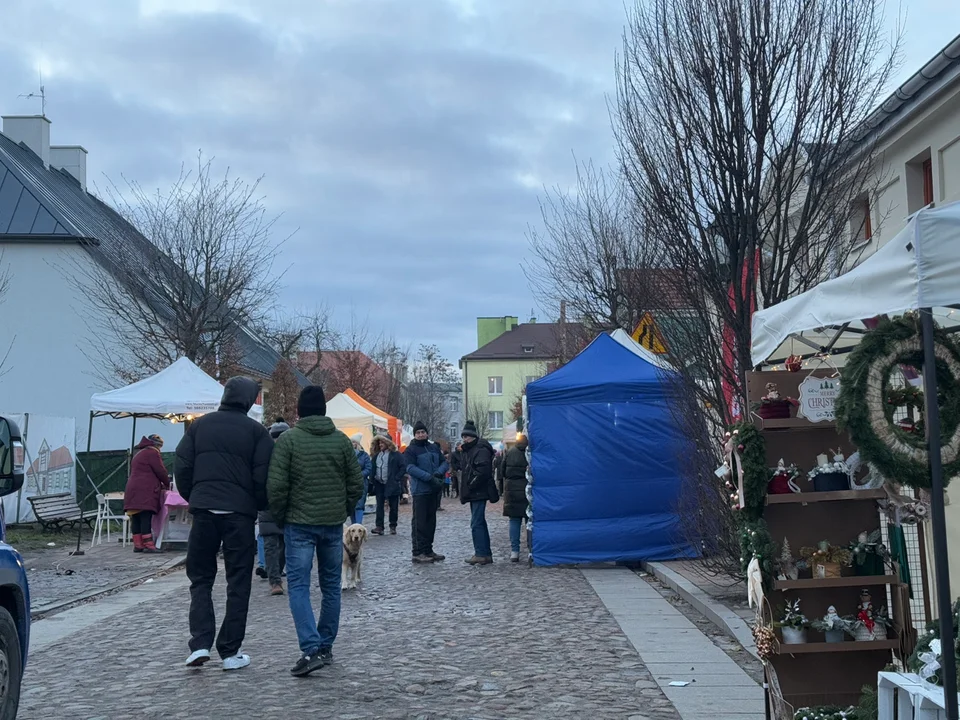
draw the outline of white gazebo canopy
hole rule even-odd
[[[878,316],[923,308],[947,307],[960,303],[960,203],[953,203],[943,207],[921,210],[913,216],[899,233],[864,262],[842,276],[824,282],[802,294],[755,313],[752,320],[752,361],[755,366],[764,363],[791,334],[825,327],[838,326]]]
[[[364,448],[368,448],[372,442],[374,433],[374,427],[388,429],[388,419],[373,412],[361,405],[345,394],[341,392],[326,402],[326,416],[332,420],[337,428],[349,436],[359,433],[364,437],[361,443]]]
[[[106,392],[94,394],[91,398],[91,415],[96,416],[110,416],[115,418],[136,417],[146,417],[160,419],[185,420],[217,410],[223,394],[223,386],[186,358],[180,358],[171,365],[158,373],[128,386]],[[261,405],[255,405],[248,414],[255,420],[262,421],[263,411]]]

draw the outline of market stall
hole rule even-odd
[[[954,652],[955,622],[951,598],[944,487],[960,470],[960,349],[950,335],[935,326],[932,309],[960,306],[960,203],[918,211],[889,243],[856,268],[803,294],[756,313],[753,318],[752,361],[759,367],[786,339],[805,330],[832,328],[840,332],[867,319],[868,331],[853,352],[840,379],[836,407],[838,426],[849,434],[851,446],[860,451],[860,460],[886,481],[886,487],[906,486],[929,494],[937,626],[917,643],[921,659],[918,678],[928,671],[926,680],[931,687],[942,686],[939,695],[948,720],[957,720],[956,661]],[[922,372],[922,383],[897,385],[890,380],[905,367]],[[907,408],[907,423],[893,415],[894,408]],[[918,664],[916,652],[909,658],[900,657],[909,666]],[[891,320],[883,316],[907,312],[904,318]],[[924,402],[924,397],[937,398],[937,402]],[[939,641],[930,647],[935,634]]]
[[[218,410],[223,393],[223,386],[186,358],[180,358],[168,367],[154,375],[127,386],[92,396],[87,448],[90,452],[94,418],[106,416],[116,419],[132,418],[131,449],[136,442],[137,420],[145,418],[187,423],[204,414]],[[190,517],[182,508],[187,504],[176,491],[174,485],[170,492],[166,492],[163,510],[154,519],[154,536],[161,540],[166,535],[167,542],[185,541],[185,533],[189,532]],[[263,414],[262,406],[256,405],[249,412],[250,417],[261,423]],[[171,530],[171,523],[178,526]]]
[[[327,400],[326,416],[333,420],[337,428],[349,436],[359,432],[363,435],[363,447],[369,448],[375,434],[387,434],[397,445],[401,444],[401,423],[397,418],[376,407],[349,388]]]
[[[695,557],[698,551],[684,538],[679,519],[680,468],[688,443],[670,406],[677,388],[668,365],[641,347],[621,330],[611,335],[601,334],[566,366],[528,385],[524,404],[529,442],[533,561],[537,565],[596,562],[679,559]]]

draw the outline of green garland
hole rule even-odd
[[[861,716],[857,708],[853,706],[842,707],[840,706],[831,705],[827,706],[805,707],[796,711],[794,716],[795,720],[860,720]]]
[[[931,484],[927,456],[925,438],[895,425],[893,414],[897,408],[897,394],[891,396],[890,377],[900,364],[922,369],[923,355],[917,318],[910,316],[881,321],[876,329],[866,334],[850,356],[843,370],[836,410],[838,428],[847,430],[863,461],[873,464],[882,476],[891,481],[917,488],[929,488]],[[960,350],[946,333],[937,327],[935,331],[937,381],[938,380],[944,484],[960,472]]]
[[[743,470],[744,498],[740,498],[741,511],[749,520],[761,519],[764,511],[768,485],[771,478],[771,473],[766,462],[765,440],[754,423],[740,423],[730,428]],[[731,482],[736,486],[737,480],[737,469],[733,467]]]
[[[779,550],[769,533],[766,523],[762,519],[748,520],[744,519],[740,523],[738,529],[741,554],[740,558],[741,570],[745,576],[750,562],[755,556],[758,560],[765,590],[772,590],[775,567]]]

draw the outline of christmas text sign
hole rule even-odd
[[[835,404],[840,388],[840,377],[825,378],[821,377],[809,376],[799,385],[799,414],[812,422],[830,422],[835,420]]]

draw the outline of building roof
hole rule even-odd
[[[461,361],[492,360],[554,360],[559,356],[560,336],[562,325],[558,323],[524,323],[516,326],[477,350],[463,357]]]
[[[910,116],[911,112],[949,83],[960,76],[960,35],[958,35],[882,102],[866,120],[867,134],[874,133],[887,134]]]
[[[156,247],[111,207],[81,187],[80,183],[65,170],[45,166],[39,157],[23,143],[16,143],[0,132],[0,241],[80,243],[104,269],[127,266],[141,258],[145,267],[151,255],[157,252]],[[241,367],[266,379],[272,374],[280,357],[275,350],[244,328],[238,327],[237,340],[242,352]],[[304,384],[307,380],[300,374],[297,378]]]
[[[391,389],[395,385],[395,380],[386,369],[360,350],[323,350],[318,364],[316,352],[299,352],[296,363],[302,373],[308,373],[311,378],[323,385],[327,398],[351,388],[371,403],[380,408],[387,406]]]
[[[50,451],[47,470],[50,471],[74,466],[74,460],[68,447],[62,446]],[[27,474],[35,474],[40,472],[40,467],[41,457],[35,459],[27,470]]]

